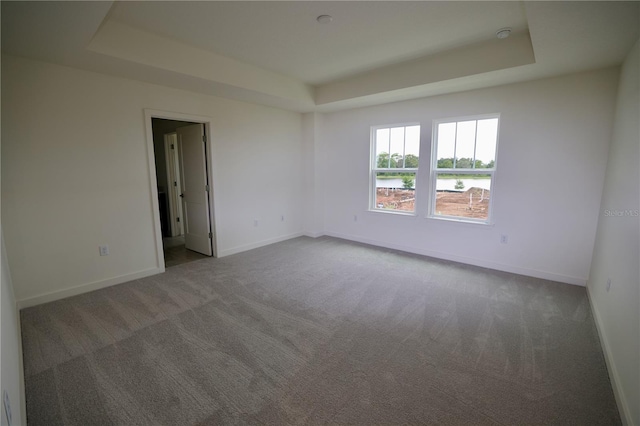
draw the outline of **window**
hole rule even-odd
[[[372,128],[371,182],[371,210],[410,213],[415,212],[415,185],[418,168],[420,137],[420,125],[401,125],[399,126],[376,127]]]
[[[496,158],[499,122],[499,114],[469,118],[434,121],[433,129],[431,190],[431,204],[430,217],[454,219],[482,223],[490,223],[492,188],[496,166]]]

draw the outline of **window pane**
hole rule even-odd
[[[448,216],[486,220],[488,219],[489,206],[491,182],[491,177],[486,175],[468,175],[455,177],[450,175],[437,175],[436,186],[436,195],[434,215],[439,216]]]
[[[404,147],[405,127],[397,127],[395,128],[391,128],[390,141],[390,154],[391,152],[390,166],[388,167],[395,168],[400,168],[404,167]]]
[[[409,212],[414,212],[415,208],[415,183],[416,173],[380,172],[376,172],[376,196],[374,208],[379,209]]]
[[[376,167],[381,168],[389,168],[389,128],[383,129],[376,129]]]
[[[438,125],[437,142],[436,151],[437,149],[437,168],[453,168],[453,162],[455,141],[456,123],[442,123]]]
[[[498,121],[497,117],[492,119],[478,120],[476,150],[476,167],[490,168],[494,167],[496,153],[497,135]],[[481,163],[477,162],[479,159]]]
[[[474,150],[475,146],[476,120],[471,121],[457,122],[457,128],[455,154],[456,160],[455,168],[473,168]]]
[[[419,157],[420,139],[420,126],[407,126],[405,132],[405,168],[418,168]]]

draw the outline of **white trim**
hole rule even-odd
[[[5,295],[13,305],[14,312],[14,319],[16,323],[17,331],[16,329],[18,344],[18,366],[19,370],[18,385],[18,401],[20,413],[21,424],[27,425],[25,380],[24,370],[23,344],[20,311],[20,306],[15,298],[15,293],[10,268],[8,263],[7,252],[1,226],[0,227],[0,252],[7,262],[5,265],[1,265],[0,267],[6,267],[5,271],[7,279],[7,285],[9,294]],[[0,410],[0,415],[1,415],[4,410]]]
[[[312,236],[312,234],[300,232],[295,233],[268,239],[232,248],[231,249],[221,250],[218,257],[223,257],[243,252],[276,243],[295,238],[302,236]],[[321,236],[324,234],[320,234],[316,236]]]
[[[42,294],[17,301],[19,309],[22,309],[42,304],[77,295],[112,286],[158,274],[165,272],[164,266],[161,268],[152,268],[133,273],[84,284],[73,287]]]
[[[496,224],[495,223],[476,219],[457,216],[437,215],[438,216],[427,216],[426,219],[431,221],[432,219],[442,221],[446,223],[462,223],[466,224],[492,227]]]
[[[156,257],[158,260],[157,266],[164,268],[164,256],[162,244],[162,234],[159,215],[156,172],[153,141],[152,122],[152,118],[156,118],[181,121],[185,121],[203,124],[205,128],[207,160],[207,176],[210,189],[209,196],[209,211],[211,227],[211,231],[213,234],[212,245],[213,257],[218,257],[218,235],[216,230],[219,229],[218,220],[219,215],[215,207],[215,182],[213,178],[214,161],[213,146],[212,118],[207,116],[194,115],[182,113],[144,108],[145,124],[147,131],[147,148],[149,159],[150,183],[154,218],[154,222],[156,245]]]
[[[486,113],[470,115],[462,116],[455,116],[439,118],[433,119],[433,124],[456,122],[464,121],[481,120],[495,118],[500,118],[500,112],[494,113]]]
[[[484,174],[488,174],[493,177],[494,171],[495,173],[495,168],[487,169],[455,169],[451,168],[447,169],[441,168],[443,169],[438,169],[434,170],[435,173],[444,174],[470,175]]]
[[[325,235],[324,232],[304,232],[303,231],[302,236],[306,236],[312,238],[316,238],[321,237]]]
[[[551,272],[519,267],[485,260],[424,249],[365,238],[353,235],[327,231],[325,235],[386,248],[393,249],[426,256],[475,266],[537,278],[585,287],[587,280],[586,278],[568,276]]]
[[[374,130],[383,129],[387,129],[403,127],[420,126],[422,124],[418,121],[409,121],[411,122],[396,123],[390,124],[372,125],[371,127],[372,131]]]
[[[162,232],[160,220],[158,195],[157,186],[157,179],[154,149],[152,123],[152,111],[144,109],[145,121],[145,126],[147,145],[147,154],[149,177],[149,186],[151,198],[151,205],[154,222],[154,241],[156,249],[156,268],[164,268],[164,255],[162,241]]]
[[[403,128],[403,162],[406,155],[406,127],[419,127],[418,146],[419,153],[418,160],[420,157],[420,153],[422,142],[422,126],[420,122],[411,122],[406,123],[387,125],[375,125],[370,127],[370,138],[369,147],[370,153],[369,172],[369,196],[368,211],[373,212],[387,212],[390,210],[378,208],[376,203],[377,197],[377,173],[390,172],[406,172],[415,174],[414,181],[414,199],[417,199],[417,193],[419,173],[419,167],[413,168],[377,168],[377,158],[376,149],[377,143],[376,134],[377,130],[384,129],[389,129],[389,144],[391,143],[391,129],[396,128]],[[417,207],[414,201],[414,211],[410,212],[406,211],[399,214],[406,214],[417,215]],[[391,158],[391,152],[387,153]],[[391,151],[391,146],[389,145],[389,151]]]
[[[490,193],[487,220],[482,220],[460,217],[461,222],[474,223],[489,225],[494,223],[492,219],[493,215],[495,178],[496,167],[498,163],[498,151],[500,135],[501,117],[501,113],[490,113],[467,116],[436,119],[432,120],[432,140],[430,154],[430,181],[428,209],[426,218],[430,219],[455,221],[458,217],[456,216],[444,216],[435,214],[437,191],[436,192],[438,174],[447,173],[465,174],[469,175],[478,174],[488,174],[491,176]],[[482,169],[482,172],[476,171],[481,169],[437,169],[438,125],[444,123],[456,123],[457,130],[457,123],[464,121],[476,121],[476,131],[474,145],[474,162],[477,148],[477,121],[482,120],[493,119],[494,117],[498,120],[496,132],[496,140],[494,162],[494,167],[491,169]],[[455,159],[455,144],[454,146],[454,161]]]
[[[604,327],[598,310],[593,299],[592,299],[589,286],[587,286],[587,294],[589,302],[595,321],[596,328],[599,336],[604,355],[605,361],[617,406],[621,416],[622,423],[625,425],[633,425],[632,417],[628,402],[625,397],[623,390],[620,386],[619,374],[613,359],[609,342],[605,333],[604,332]]]
[[[370,209],[365,212],[370,213],[378,214],[376,213],[378,213],[395,215],[409,217],[418,217],[418,215],[415,211],[411,212],[412,211],[405,211],[393,209],[375,208],[377,209]]]

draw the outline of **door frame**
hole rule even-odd
[[[212,247],[213,257],[217,257],[218,249],[217,218],[219,215],[216,209],[216,201],[215,180],[213,179],[214,159],[213,144],[212,119],[211,117],[152,109],[144,108],[144,117],[146,133],[147,154],[151,203],[153,215],[154,236],[156,251],[156,259],[158,268],[164,272],[165,268],[164,255],[162,241],[162,232],[160,219],[157,184],[158,185],[156,170],[153,137],[152,119],[155,118],[190,122],[203,124],[205,129],[206,143],[207,176],[210,188],[209,195],[209,211],[212,236]]]

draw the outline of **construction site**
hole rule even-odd
[[[490,191],[482,188],[472,187],[464,191],[437,191],[436,196],[435,215],[450,216],[479,219],[486,219],[488,216],[488,210],[490,198]],[[411,189],[378,188],[376,191],[376,204],[377,208],[411,212],[415,211],[415,190]]]

